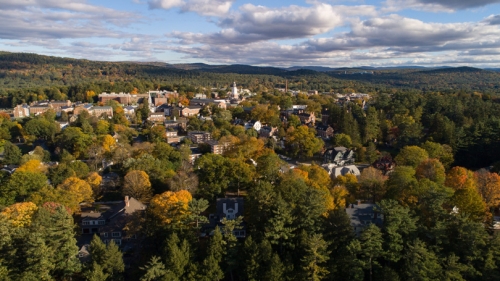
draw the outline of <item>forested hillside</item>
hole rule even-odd
[[[289,89],[306,90],[314,89],[323,92],[344,92],[391,93],[397,89],[406,91],[427,92],[437,91],[444,92],[476,91],[481,93],[495,95],[500,93],[500,73],[472,68],[450,68],[433,70],[411,69],[388,69],[374,70],[372,74],[355,74],[356,71],[343,71],[319,72],[304,69],[291,71],[276,68],[239,65],[224,66],[190,65],[162,65],[158,63],[103,62],[44,56],[34,54],[2,52],[0,56],[0,107],[10,107],[16,104],[44,99],[59,99],[84,100],[83,93],[90,91],[97,93],[104,91],[113,92],[142,92],[152,89],[174,89],[182,93],[187,92],[205,91],[200,88],[227,87],[235,81],[241,86],[257,92],[270,91],[277,87],[285,88],[285,80],[288,80]]]

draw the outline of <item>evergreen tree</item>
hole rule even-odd
[[[374,265],[378,265],[378,258],[383,255],[383,243],[382,234],[379,228],[375,224],[370,224],[362,233],[360,237],[361,247],[361,257],[364,263],[364,267],[369,270],[370,281],[373,280],[373,269]]]
[[[441,280],[441,274],[442,270],[438,259],[435,254],[431,251],[427,250],[425,243],[417,239],[410,243],[404,256],[404,262],[405,266],[402,268],[404,276],[406,276],[406,280]]]
[[[94,262],[93,261],[91,268],[85,275],[87,281],[104,281],[108,280],[108,274],[104,273],[103,269],[98,263]]]
[[[329,272],[325,267],[324,264],[328,261],[330,252],[327,249],[329,244],[323,239],[321,234],[314,234],[308,238],[306,249],[306,254],[301,260],[305,274],[305,280],[318,281],[323,279]]]
[[[176,233],[173,233],[170,238],[167,244],[166,258],[165,258],[167,271],[168,269],[176,279],[180,279],[186,273],[186,268],[190,262],[190,247],[188,242],[185,238],[181,243]]]
[[[25,264],[23,268],[23,273],[22,280],[53,280],[51,273],[55,266],[51,260],[51,250],[47,246],[43,237],[40,233],[35,232],[31,232],[28,236],[28,240],[26,241],[25,254],[26,258],[25,260]],[[33,279],[28,276],[37,277]]]
[[[224,257],[225,251],[224,245],[225,245],[222,234],[218,228],[216,228],[213,235],[210,240],[210,242],[207,251],[207,257],[203,260],[201,269],[200,270],[198,278],[203,281],[212,281],[221,280],[224,276],[224,272],[221,267],[222,262]]]
[[[139,268],[144,271],[145,271],[145,273],[140,279],[140,281],[152,281],[161,280],[162,278],[166,273],[165,265],[162,263],[160,258],[156,256],[153,256],[146,266],[142,267]]]

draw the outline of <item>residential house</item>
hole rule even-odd
[[[202,108],[201,106],[186,106],[188,107],[181,108],[179,112],[179,116],[186,117],[195,116],[199,115],[199,113]]]
[[[335,147],[333,148],[328,149],[324,152],[323,159],[323,163],[327,164],[331,163],[342,166],[342,165],[354,163],[355,160],[354,155],[354,151],[346,148],[344,147]]]
[[[383,222],[383,214],[377,211],[376,205],[371,203],[362,203],[359,201],[354,204],[349,204],[347,208],[346,207],[346,212],[349,217],[351,222],[351,226],[352,226],[356,234],[359,236],[364,229],[371,224],[374,224],[378,226],[382,226]]]
[[[322,166],[328,173],[332,179],[334,179],[341,175],[344,176],[348,174],[353,174],[351,175],[359,176],[360,175],[360,171],[357,166],[353,165],[343,166],[336,166],[336,164],[323,164]]]
[[[278,131],[278,127],[266,126],[262,126],[262,127],[259,133],[259,136],[265,138],[269,138],[275,135]]]
[[[323,125],[317,125],[316,128],[317,135],[324,139],[327,139],[333,137],[334,133],[334,131],[332,127],[328,125],[327,126]]]
[[[104,202],[95,202],[91,208],[82,209],[81,218],[81,228],[82,232],[81,241],[90,241],[90,240],[94,234],[99,235],[103,242],[107,243],[113,240],[118,245],[122,246],[126,243],[132,243],[135,236],[130,233],[127,233],[124,229],[127,224],[137,212],[143,213],[147,206],[134,198],[127,196],[126,195],[124,201]]]
[[[194,164],[195,161],[202,156],[202,153],[197,149],[199,148],[191,148],[191,154],[189,156],[189,160],[190,164]]]
[[[109,118],[113,117],[113,108],[110,106],[92,106],[94,107],[90,108],[89,113],[94,116],[99,117],[107,116]]]
[[[171,144],[172,143],[176,143],[180,142],[183,137],[178,136],[178,131],[176,130],[168,129],[170,130],[166,130],[166,133],[167,143]]]
[[[262,127],[262,123],[260,121],[254,120],[250,120],[252,121],[249,121],[244,124],[245,130],[252,129],[253,129],[259,133]]]
[[[216,214],[209,214],[209,224],[202,227],[202,236],[211,235],[216,227],[222,228],[222,221],[225,217],[228,220],[233,220],[244,215],[244,198],[240,197],[235,198],[218,198],[216,202]],[[246,234],[245,224],[243,223],[237,227],[233,230],[233,234],[238,238],[244,238]]]
[[[308,125],[310,124],[314,126],[315,122],[315,113],[313,112],[309,113],[304,112],[296,114],[299,118],[300,119],[302,124]]]

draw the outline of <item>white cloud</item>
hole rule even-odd
[[[180,8],[182,12],[194,12],[201,15],[206,16],[212,16],[217,17],[222,16],[227,13],[230,9],[232,5],[235,0],[149,0],[148,3],[150,9],[163,9],[168,10],[174,8]]]
[[[453,12],[459,10],[481,7],[493,4],[497,4],[500,3],[500,0],[386,0],[384,4],[388,10],[394,11],[406,9],[411,9],[428,11],[435,12]]]

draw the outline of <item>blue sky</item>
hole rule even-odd
[[[58,56],[113,61],[160,61],[170,63],[246,64],[279,66],[312,65],[336,67],[353,66],[386,66],[409,65],[434,66],[439,65],[489,67],[500,67],[500,0],[311,0],[301,1],[267,0],[79,0],[74,1],[54,0],[0,0],[0,50],[16,52],[28,52]]]

